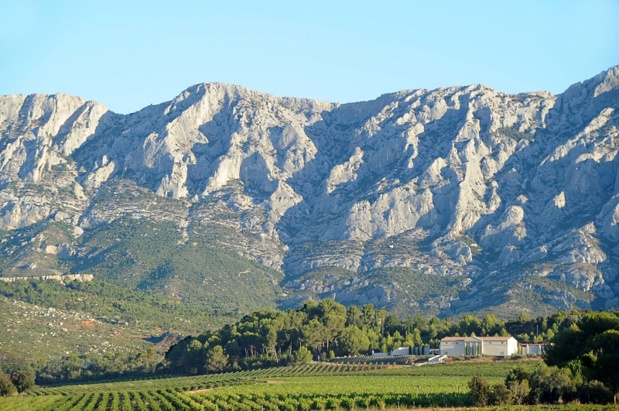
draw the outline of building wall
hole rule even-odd
[[[409,355],[409,347],[400,347],[398,348],[393,350],[390,354],[390,355],[395,356],[395,355],[400,356],[405,356]]]
[[[509,356],[516,353],[518,349],[517,345],[517,341],[512,337],[505,341],[492,341],[484,340],[483,345],[483,355],[498,356]]]
[[[508,339],[509,352],[508,356],[509,355],[517,354],[518,350],[518,341],[514,338],[512,337]]]
[[[506,340],[492,340],[474,337],[466,337],[461,340],[451,341],[441,341],[440,346],[440,354],[454,356],[469,355],[473,356],[477,355],[500,356],[509,356],[518,353],[518,343],[516,339],[512,337]]]
[[[546,345],[538,344],[526,344],[521,347],[521,353],[524,355],[534,355],[538,356],[542,354],[544,350],[545,346]]]
[[[472,342],[465,343],[469,346],[468,352],[466,349],[465,352],[467,352],[467,355],[475,356],[482,355],[483,351],[482,341],[474,341]]]
[[[483,341],[483,354],[493,356],[505,356],[509,355],[508,352],[508,345],[506,341]]]
[[[445,355],[456,356],[465,355],[465,341],[449,341],[445,342],[441,341],[440,346],[440,355]]]

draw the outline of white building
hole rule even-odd
[[[409,347],[399,347],[391,351],[389,355],[394,356],[407,356],[411,354],[412,349],[409,349]]]
[[[477,355],[500,356],[509,356],[518,352],[518,343],[516,339],[512,337],[446,337],[441,340],[440,347],[440,355],[460,356],[467,355],[473,356]]]
[[[394,349],[388,353],[384,353],[376,352],[372,351],[372,357],[383,357],[398,356],[421,355],[430,355],[431,351],[429,346],[422,346],[410,347],[399,347]]]
[[[540,356],[550,344],[546,343],[534,343],[530,344],[519,344],[519,353],[525,355],[527,355]]]
[[[460,356],[469,355],[481,355],[482,351],[482,340],[477,337],[444,337],[440,343],[440,355]]]
[[[517,353],[518,349],[518,343],[516,339],[510,336],[511,337],[482,337],[483,342],[482,349],[482,355],[499,356],[510,356]]]

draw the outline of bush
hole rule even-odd
[[[504,383],[499,383],[492,386],[490,390],[489,397],[489,404],[494,405],[504,405],[511,404],[512,396],[511,392]]]
[[[10,378],[6,374],[2,373],[0,373],[0,396],[8,396],[14,394],[16,391],[16,389]]]
[[[519,366],[510,370],[510,371],[506,377],[505,381],[505,385],[510,389],[514,382],[521,382],[525,380],[529,380],[530,375],[523,367]]]
[[[603,383],[594,380],[584,384],[579,387],[577,391],[577,397],[581,403],[607,404],[613,401],[613,396],[611,392]]]
[[[470,391],[470,393],[474,400],[475,406],[487,406],[489,398],[489,385],[487,380],[482,376],[479,375],[472,377],[468,384]]]
[[[528,380],[525,380],[519,381],[514,381],[509,387],[511,398],[513,404],[520,405],[524,404],[526,400],[529,395],[530,391]]]
[[[30,389],[35,386],[35,371],[30,367],[20,367],[14,371],[10,374],[10,378],[17,391],[21,393]]]
[[[533,404],[556,404],[560,402],[568,402],[576,398],[576,381],[573,380],[571,372],[567,369],[560,369],[556,367],[549,367],[541,365],[537,367],[530,376],[529,380],[529,384],[532,389],[529,396],[529,402]]]
[[[310,363],[312,360],[312,354],[306,347],[302,346],[295,352],[294,357],[294,361],[297,363],[301,364]]]

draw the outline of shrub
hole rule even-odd
[[[312,354],[306,347],[302,346],[295,352],[294,358],[295,362],[301,364],[310,363],[312,360]]]
[[[529,379],[529,374],[523,367],[519,366],[510,370],[510,371],[506,377],[505,381],[505,385],[510,389],[514,382],[521,382]]]
[[[6,374],[2,373],[0,373],[0,396],[8,396],[13,394],[17,391],[11,380]]]
[[[560,369],[556,367],[549,367],[542,365],[536,368],[530,375],[529,382],[531,389],[529,396],[529,402],[533,404],[555,404],[561,402],[568,402],[576,398],[576,382],[572,377],[571,372],[567,369]]]
[[[10,375],[10,379],[19,393],[29,390],[35,386],[35,371],[30,367],[21,367],[13,371]]]
[[[525,403],[525,401],[529,395],[530,391],[528,380],[525,379],[521,381],[515,380],[509,387],[511,394],[511,399],[513,403],[517,405],[521,405]]]
[[[611,392],[603,383],[594,380],[587,383],[583,384],[578,388],[577,393],[578,398],[581,403],[585,403],[604,404],[609,403],[613,401],[613,396]]]
[[[487,380],[482,376],[479,375],[472,377],[468,384],[470,391],[472,397],[476,406],[487,406],[489,397],[489,385]]]
[[[489,403],[492,405],[506,405],[511,403],[512,395],[511,391],[507,387],[504,383],[499,383],[492,386],[489,393]]]

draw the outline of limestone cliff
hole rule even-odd
[[[534,290],[546,304],[557,307],[619,307],[619,158],[619,67],[614,67],[557,95],[541,92],[508,95],[480,85],[396,92],[367,102],[335,104],[295,98],[282,98],[227,84],[207,83],[190,87],[171,101],[127,115],[114,114],[100,104],[64,95],[0,96],[0,227],[7,232],[2,243],[6,264],[2,268],[5,275],[42,275],[32,270],[34,255],[58,255],[70,268],[72,259],[85,253],[81,236],[124,217],[174,222],[188,244],[197,233],[211,232],[213,243],[283,273],[288,297],[309,292],[347,302],[375,301],[379,304],[424,304],[405,290],[417,287],[413,277],[389,277],[389,268],[456,281],[455,292],[436,303],[444,310],[471,310],[500,305],[510,311],[527,306],[518,290]],[[72,227],[63,238],[26,238],[25,229],[57,221]]]

